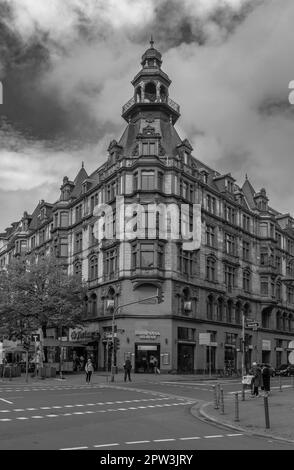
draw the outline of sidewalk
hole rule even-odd
[[[245,401],[242,401],[241,393],[238,393],[239,413],[239,421],[235,421],[236,414],[235,407],[235,394],[226,394],[224,398],[224,414],[221,414],[221,409],[215,409],[215,402],[206,403],[198,410],[201,416],[207,419],[232,428],[246,432],[251,432],[252,434],[290,441],[294,443],[294,388],[288,385],[284,385],[281,392],[278,386],[273,388],[268,398],[269,418],[270,428],[266,429],[264,400],[263,396],[251,398],[250,393],[246,392],[245,397]],[[195,414],[195,408],[193,414]]]

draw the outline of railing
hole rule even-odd
[[[180,113],[180,107],[177,103],[172,100],[173,99],[168,98],[168,105],[178,113]]]
[[[123,107],[122,109],[123,113],[124,114],[134,103],[135,105],[135,99],[133,96]]]
[[[123,106],[122,111],[123,114],[131,107],[137,102],[140,103],[165,103],[165,101],[168,105],[170,107],[175,111],[178,113],[180,113],[180,106],[170,98],[164,99],[160,98],[158,99],[154,96],[155,99],[149,99],[145,101],[136,101],[135,97],[133,97]],[[147,96],[146,94],[145,98]]]

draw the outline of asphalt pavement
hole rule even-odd
[[[289,428],[293,431],[293,405],[294,389],[289,381],[284,383],[280,392],[278,382],[273,383],[272,394],[269,399],[270,407],[271,432],[265,433],[261,429],[263,436],[257,437],[259,424],[263,428],[262,399],[251,399],[246,395],[246,400],[240,404],[240,422],[234,422],[234,400],[236,391],[240,390],[240,378],[220,379],[215,377],[161,374],[132,374],[132,382],[124,382],[123,374],[116,374],[112,383],[109,374],[94,373],[91,385],[86,384],[84,374],[66,375],[65,379],[53,378],[43,380],[30,377],[27,384],[25,378],[1,379],[0,384],[0,450],[25,449],[68,449],[72,450],[95,449],[127,449],[180,449],[209,450],[294,449],[293,443],[276,440],[274,435],[279,423],[274,416],[279,416],[279,422],[284,428],[283,435],[276,435],[290,440]],[[224,390],[224,414],[214,407],[214,387],[220,383]],[[256,418],[260,415],[260,421]]]

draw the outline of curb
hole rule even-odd
[[[195,404],[191,409],[191,414],[199,419],[199,415],[206,420],[217,424],[229,429],[245,432],[244,433],[254,436],[269,438],[279,441],[290,443],[294,444],[294,440],[289,439],[281,437],[276,435],[263,432],[253,431],[245,427],[243,427],[229,423],[223,421],[211,416],[206,412],[204,410],[206,407],[213,404],[213,402],[206,402],[199,408]]]

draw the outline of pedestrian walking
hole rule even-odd
[[[268,396],[270,392],[270,370],[267,364],[263,364],[262,369],[262,377],[264,393],[264,396]]]
[[[130,359],[126,359],[126,360],[123,367],[124,367],[124,380],[126,383],[127,377],[130,382],[131,380],[131,375],[130,377],[132,366]]]
[[[94,368],[91,359],[88,359],[88,360],[85,366],[86,378],[86,383],[90,384],[92,373],[94,372]]]
[[[261,386],[262,380],[261,369],[257,363],[255,361],[252,365],[252,375],[254,376],[253,379],[252,385],[253,385],[252,395],[250,396],[254,397],[258,397],[259,395],[259,387]]]

